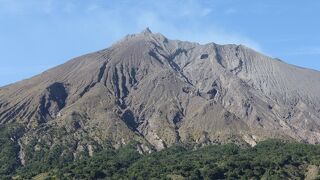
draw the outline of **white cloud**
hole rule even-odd
[[[190,0],[180,5],[177,4],[168,9],[164,10],[154,11],[149,11],[149,9],[140,9],[136,19],[132,19],[137,21],[138,29],[135,31],[138,31],[146,27],[150,27],[154,31],[162,33],[170,38],[185,40],[202,43],[206,43],[213,42],[221,44],[242,44],[257,50],[262,51],[261,45],[255,41],[236,32],[229,31],[215,24],[214,23],[214,19],[204,19],[203,15],[206,16],[214,11],[211,7],[207,7],[207,6],[201,3],[201,1]],[[167,13],[170,12],[175,12],[174,15]],[[154,6],[162,6],[155,3]],[[161,2],[166,4],[166,0],[165,0]],[[235,12],[234,8],[232,11]]]
[[[179,34],[177,34],[177,36],[181,36],[181,39],[184,39],[201,43],[203,44],[206,43],[214,42],[220,44],[241,44],[254,49],[258,51],[262,51],[261,47],[258,43],[251,39],[232,32],[229,32],[225,30],[218,29],[214,27],[212,27],[207,30],[199,31],[198,32],[194,31],[186,31]]]
[[[61,23],[65,23],[72,28],[85,28],[89,31],[100,31],[104,30],[109,39],[119,38],[125,34],[130,33],[138,32],[146,27],[150,27],[154,31],[163,33],[171,38],[193,41],[203,43],[214,42],[222,44],[230,43],[239,44],[243,44],[254,49],[261,50],[260,44],[249,38],[231,30],[226,30],[215,23],[213,14],[217,11],[223,11],[214,6],[215,1],[193,0],[164,0],[158,1],[136,0],[131,1],[125,0],[114,1],[116,2],[93,0],[89,2],[84,1],[66,0],[30,0],[26,1],[20,0],[0,0],[0,13],[3,11],[19,14],[41,13],[55,15],[63,13],[73,13],[74,17],[66,23],[67,20],[61,19]],[[237,11],[231,7],[224,12],[227,13],[234,13]]]

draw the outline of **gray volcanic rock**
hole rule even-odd
[[[280,138],[316,144],[320,142],[320,72],[294,66],[263,55],[242,45],[221,45],[210,43],[205,45],[168,39],[160,34],[154,34],[147,29],[141,33],[127,36],[109,48],[73,59],[62,65],[58,66],[32,78],[0,88],[0,124],[17,123],[26,126],[26,132],[19,141],[22,150],[32,142],[35,151],[45,147],[52,147],[58,144],[66,147],[65,153],[71,153],[75,157],[83,152],[89,155],[107,145],[117,148],[133,140],[140,142],[139,150],[147,152],[154,148],[158,150],[179,143],[199,146],[217,143],[234,142],[255,145],[256,142],[270,138]]]

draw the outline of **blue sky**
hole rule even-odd
[[[126,34],[139,32],[147,26],[154,32],[160,32],[169,38],[193,41],[202,43],[213,42],[224,44],[228,43],[243,44],[273,57],[279,58],[289,63],[314,69],[320,70],[320,1],[312,0],[266,0],[262,1],[254,0],[116,0],[86,0],[0,0],[0,86],[30,77],[52,67],[65,62],[70,58],[108,47]]]

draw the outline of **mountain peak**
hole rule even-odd
[[[145,34],[152,34],[152,32],[149,27],[147,27],[140,33]]]
[[[147,28],[146,28],[139,33],[131,34],[126,35],[124,38],[116,42],[115,44],[126,42],[129,40],[136,39],[137,37],[139,38],[143,37],[141,38],[147,38],[154,35],[150,29],[149,28],[148,26]]]

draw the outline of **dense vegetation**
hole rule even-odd
[[[55,147],[51,151],[34,154],[32,160],[27,163],[27,166],[22,167],[17,158],[17,154],[19,150],[16,139],[24,131],[16,126],[9,126],[5,128],[0,125],[0,179],[9,179],[13,177],[17,179],[29,179],[36,176],[39,178],[68,179],[289,179],[303,179],[312,170],[314,176],[319,175],[320,157],[320,146],[295,143],[287,143],[276,140],[270,140],[262,142],[253,148],[242,149],[235,145],[231,144],[209,146],[195,150],[187,147],[177,146],[158,152],[153,153],[146,155],[140,155],[136,150],[136,146],[134,143],[118,150],[109,149],[103,150],[93,156],[75,160],[69,159],[60,155],[64,147]]]
[[[3,179],[10,176],[14,170],[20,166],[20,163],[18,159],[17,160],[19,150],[19,146],[18,145],[17,140],[19,137],[23,132],[23,128],[17,125],[12,124],[14,125],[10,125],[4,126],[5,125],[0,125],[0,179]]]
[[[179,146],[173,147],[163,151],[142,156],[135,150],[134,145],[130,145],[117,151],[113,150],[105,150],[98,153],[93,157],[80,160],[58,167],[54,167],[44,175],[48,177],[80,179],[151,179],[182,179],[184,178],[191,179],[259,179],[263,178],[270,179],[304,179],[310,165],[320,166],[320,146],[292,143],[285,143],[275,140],[270,140],[259,143],[256,147],[247,149],[241,149],[235,145],[231,144],[210,146],[196,150],[192,150],[188,148]],[[18,172],[21,178],[29,178],[35,174],[39,174],[47,171],[42,171],[36,168],[32,169],[30,165]]]

